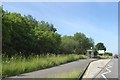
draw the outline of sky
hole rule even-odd
[[[118,4],[114,2],[3,2],[3,9],[11,12],[15,12],[20,13],[23,15],[31,15],[36,19],[39,21],[43,20],[48,22],[52,24],[57,28],[57,32],[63,36],[66,35],[73,35],[77,32],[81,32],[85,34],[88,37],[90,37],[94,39],[95,44],[99,43],[100,42],[104,43],[104,44],[106,47],[108,52],[113,52],[111,53],[117,54],[118,52]]]

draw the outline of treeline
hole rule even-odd
[[[73,35],[75,36],[65,36],[61,37],[61,36],[58,32],[57,34],[57,30],[54,26],[54,25],[44,21],[38,21],[35,19],[30,15],[25,16],[27,15],[22,16],[22,15],[18,13],[14,13],[8,12],[3,10],[2,13],[2,48],[3,54],[6,54],[10,56],[13,55],[18,54],[22,54],[28,56],[26,55],[35,54],[45,54],[49,53],[62,54],[69,54],[73,53],[78,54],[85,54],[87,49],[90,49],[90,47],[94,46],[94,42],[92,38],[87,38],[85,34],[78,32]]]
[[[61,51],[65,53],[71,53],[82,54],[86,54],[86,50],[89,49],[94,46],[94,42],[92,38],[90,38],[86,37],[86,35],[82,33],[79,32],[78,34],[78,32],[73,35],[75,36],[63,36],[61,42],[62,40],[61,47],[62,50]]]

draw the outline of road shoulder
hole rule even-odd
[[[90,64],[83,77],[84,78],[95,78],[95,77],[107,64],[112,60],[110,59],[102,59],[95,61],[90,63]]]

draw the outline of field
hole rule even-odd
[[[67,55],[61,55],[47,54],[46,56],[40,55],[38,55],[30,56],[26,58],[23,56],[17,55],[10,58],[6,57],[8,56],[3,56],[2,61],[3,59],[2,64],[3,62],[2,69],[2,77],[6,77],[18,75],[20,74],[29,72],[38,70],[51,67],[55,66],[69,62],[74,61],[80,59],[85,59],[88,57],[84,55],[71,54]]]

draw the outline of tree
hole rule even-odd
[[[93,47],[94,43],[93,39],[91,38],[86,37],[86,35],[82,33],[78,32],[74,34],[74,38],[78,43],[78,45],[76,49],[76,53],[79,54],[85,54],[87,49],[91,49],[89,48]]]
[[[42,21],[38,23],[38,25],[42,31],[51,31],[56,32],[57,31],[56,27],[55,29],[53,24],[49,24],[48,22]]]
[[[10,55],[10,56],[16,54],[22,54],[26,56],[33,54],[38,54],[55,53],[60,53],[73,54],[71,53],[78,54],[82,54],[86,53],[86,50],[89,49],[91,48],[89,47],[93,47],[94,43],[93,39],[91,38],[86,37],[86,35],[82,33],[78,32],[73,35],[75,36],[65,36],[61,37],[61,35],[57,33],[57,30],[54,25],[44,21],[38,21],[30,15],[26,15],[22,16],[22,15],[18,13],[14,13],[8,12],[3,10],[2,21],[2,48],[3,54]]]
[[[8,12],[10,13],[6,12],[3,12],[2,22],[3,28],[2,32],[3,34],[3,39],[2,37],[3,41],[3,53],[8,53],[6,54],[11,55],[13,54],[23,52],[21,53],[26,53],[26,54],[30,52],[31,48],[32,36],[31,36],[33,33],[29,23],[28,22],[25,17],[21,16],[21,14],[16,13],[12,13]],[[27,47],[28,46],[30,47]]]
[[[69,54],[75,53],[75,50],[78,44],[78,42],[74,40],[74,37],[72,36],[63,36],[62,38],[61,49],[62,53]]]
[[[24,15],[23,17],[21,14],[17,13],[11,13],[3,10],[2,25],[2,33],[3,37],[2,35],[3,44],[2,46],[3,50],[2,50],[4,55],[5,54],[12,56],[11,55],[22,53],[20,54],[27,55],[25,56],[32,54],[30,53],[37,54],[54,53],[58,53],[59,51],[59,47],[61,43],[61,35],[56,32],[56,28],[54,28],[54,25],[50,24],[49,23],[44,21],[40,22],[35,19],[30,15],[26,16]],[[42,24],[39,24],[40,23]]]
[[[97,51],[98,50],[102,50],[106,51],[106,48],[103,43],[99,42],[101,43],[97,43],[95,47]]]
[[[61,43],[61,37],[58,33],[46,31],[39,30],[41,29],[39,27],[35,29],[36,43],[34,50],[36,53],[44,53],[44,54],[49,52],[50,53],[55,53],[59,52],[58,49],[59,51],[59,47]]]

